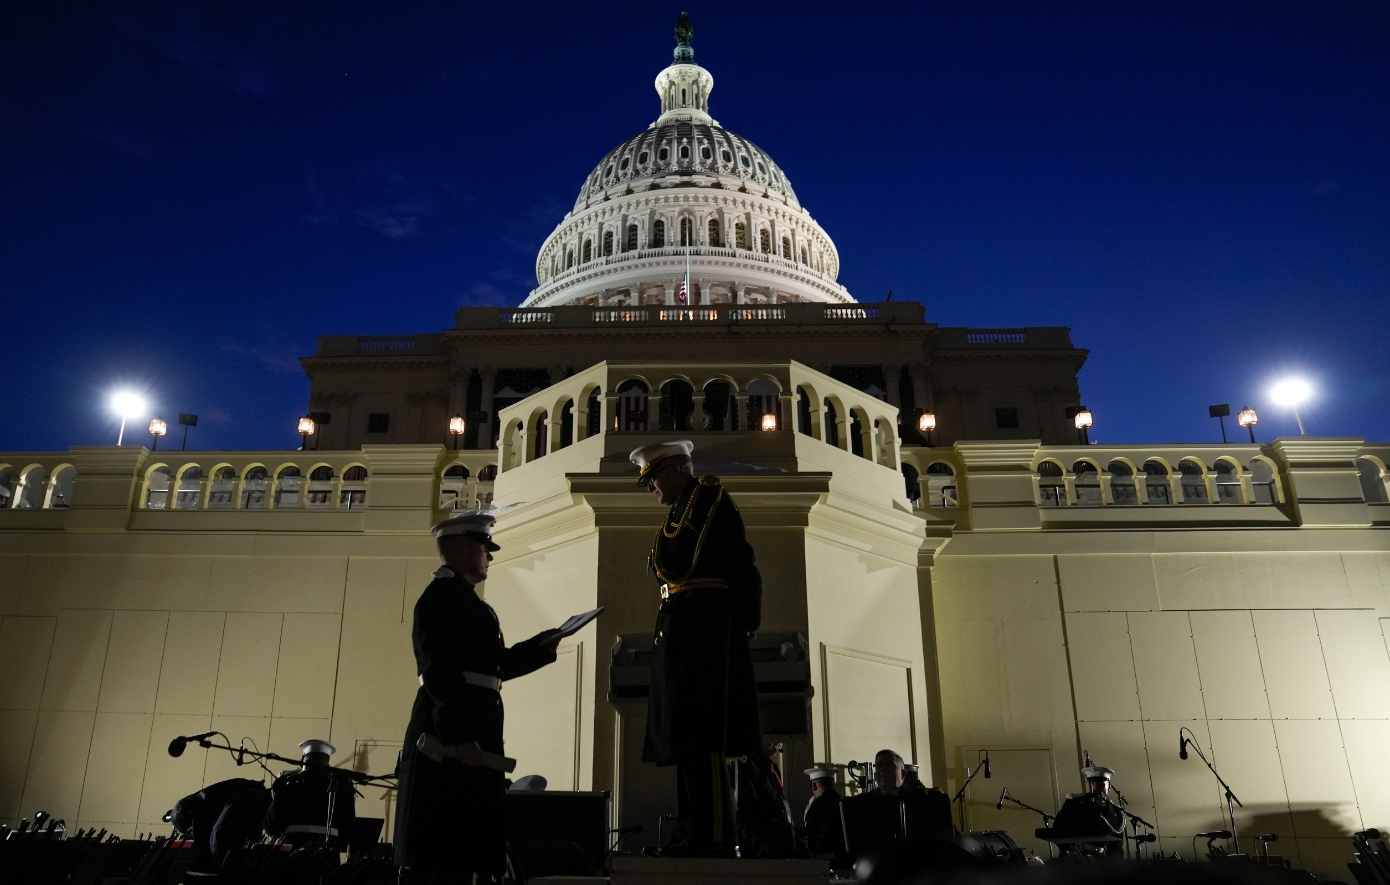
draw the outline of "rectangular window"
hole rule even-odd
[[[367,433],[372,434],[383,434],[389,432],[390,424],[390,413],[369,413],[367,421]]]
[[[1019,420],[1017,408],[1009,407],[995,408],[996,426],[999,429],[1019,429]]]

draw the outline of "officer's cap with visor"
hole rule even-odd
[[[1081,772],[1084,778],[1088,781],[1103,780],[1107,782],[1111,781],[1115,775],[1115,771],[1107,767],[1092,765],[1083,768]]]
[[[829,769],[821,767],[814,767],[805,770],[805,773],[812,782],[823,778],[833,778],[833,772]]]
[[[456,535],[463,535],[480,542],[491,552],[499,551],[501,547],[494,542],[490,533],[499,511],[490,509],[465,511],[434,525],[430,530],[436,539]]]
[[[327,741],[319,739],[312,739],[301,742],[298,746],[302,757],[308,758],[317,756],[322,757],[321,761],[326,762],[336,751],[336,746]]]
[[[688,440],[676,440],[643,446],[633,450],[629,456],[630,460],[639,467],[639,476],[636,484],[643,488],[647,488],[653,473],[665,466],[671,458],[682,457],[689,458],[695,446]]]

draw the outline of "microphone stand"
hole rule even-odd
[[[1232,842],[1235,850],[1234,854],[1240,855],[1240,850],[1236,821],[1234,815],[1234,806],[1244,807],[1228,785],[1203,753],[1201,748],[1191,731],[1184,726],[1180,731],[1187,730],[1191,736],[1189,743],[1223,788],[1231,826]]]
[[[1055,820],[1055,816],[1042,810],[1029,805],[1014,797],[1006,789],[1000,802],[1007,801],[1012,802],[1022,808],[1039,814],[1042,818],[1044,827],[1050,827]],[[1055,846],[1050,842],[1048,843],[1049,855],[1049,859],[1054,859]]]
[[[973,778],[979,774],[984,767],[980,765],[972,773],[967,765],[966,772],[967,776],[960,789],[952,801],[956,802],[959,806],[960,824],[960,831],[963,835],[966,831],[965,818],[965,794],[968,787]],[[986,751],[981,751],[982,754]]]
[[[255,764],[262,764],[267,760],[284,762],[296,766],[302,765],[302,759],[292,759],[272,753],[263,753],[253,750],[248,750],[244,745],[235,747],[228,743],[218,744],[210,738],[203,738],[194,742],[203,748],[226,750],[235,757],[238,766],[245,765],[248,757]],[[346,776],[356,784],[389,787],[396,786],[395,775],[375,775],[344,768],[334,768],[330,766],[330,770]]]
[[[1150,830],[1156,829],[1153,825],[1137,815],[1127,811],[1127,800],[1121,791],[1112,787],[1118,801],[1114,804],[1128,820],[1132,835],[1126,838],[1134,842],[1134,851],[1136,860],[1142,859],[1141,850],[1142,841],[1150,841],[1141,839],[1141,834],[1137,831],[1141,825]]]

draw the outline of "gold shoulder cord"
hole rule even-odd
[[[660,555],[660,540],[662,536],[674,537],[674,534],[666,534],[664,523],[654,537],[652,552],[650,558],[659,580],[665,583],[678,583],[689,578],[697,566],[703,546],[714,520],[715,513],[723,496],[724,492],[716,477],[713,483],[706,483],[703,476],[700,483],[704,486],[715,486],[717,491],[704,523],[700,530],[690,567],[684,575],[674,579],[667,576],[662,566]],[[691,495],[691,502],[678,525],[677,531],[686,524],[695,500],[699,495],[698,489]]]

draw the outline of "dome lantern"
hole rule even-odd
[[[676,46],[672,65],[663,70],[656,78],[655,87],[661,101],[662,113],[656,124],[676,119],[708,123],[713,122],[708,113],[708,97],[713,88],[713,77],[709,72],[694,63],[694,52],[690,42],[693,37],[693,27],[687,13],[682,12],[675,29]]]

